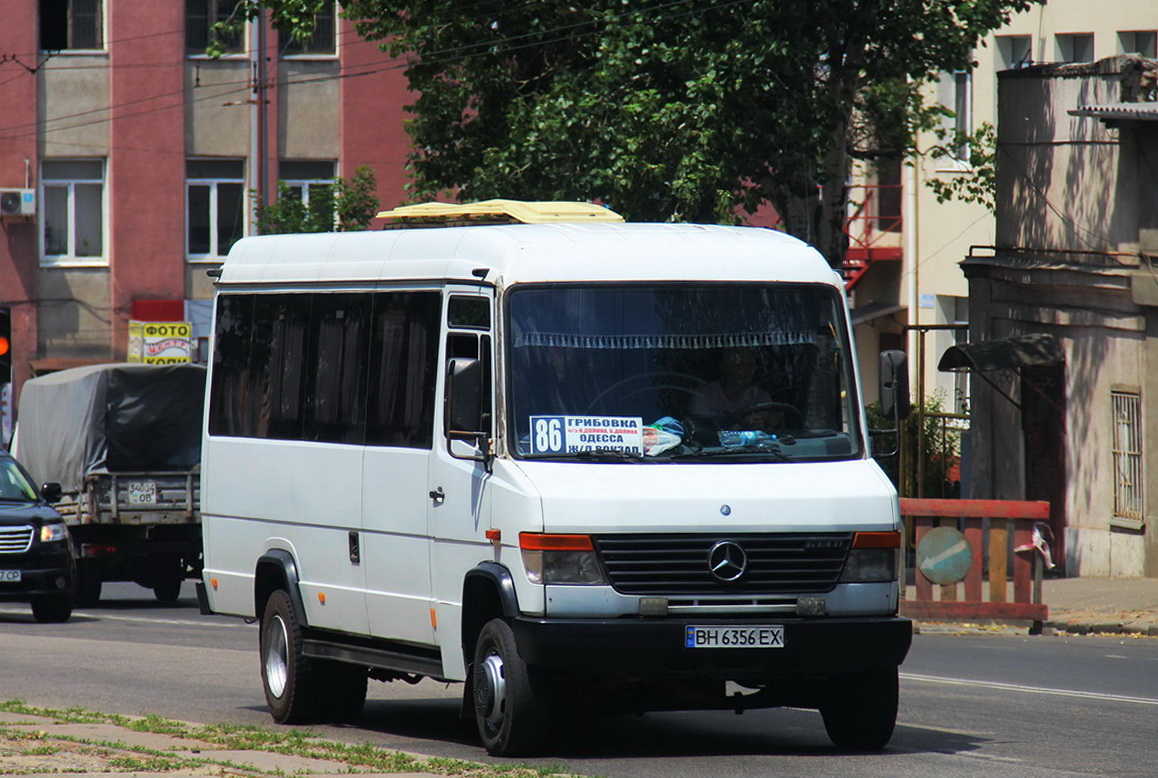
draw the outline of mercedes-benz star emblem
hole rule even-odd
[[[714,544],[708,554],[708,568],[711,575],[716,579],[722,582],[733,582],[737,580],[745,573],[748,562],[747,554],[739,544],[730,540],[723,540]]]

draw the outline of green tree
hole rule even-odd
[[[331,185],[311,185],[308,204],[284,182],[279,182],[277,198],[271,203],[256,202],[257,231],[262,234],[324,232],[366,229],[378,210],[375,175],[370,167],[364,166],[356,169],[351,179],[336,178]]]
[[[941,72],[970,68],[972,51],[981,37],[1040,0],[597,0],[580,4],[565,0],[471,0],[339,0],[361,34],[407,62],[406,74],[416,97],[411,109],[413,197],[568,199],[602,201],[633,220],[741,221],[766,202],[780,214],[786,230],[816,245],[835,267],[843,259],[846,191],[851,159],[909,154],[916,131],[931,128],[944,109],[928,103],[923,88]],[[244,15],[268,9],[278,26],[308,36],[319,0],[243,0]]]
[[[881,414],[879,402],[869,404],[866,409],[870,429],[877,431],[873,443],[876,453],[874,457],[902,496],[915,496],[949,498],[960,497],[961,432],[946,424],[946,409],[943,394],[937,393],[916,404],[900,429],[903,440],[898,447],[894,430],[896,425]],[[923,452],[924,460],[923,467],[919,467],[916,458],[919,450]],[[918,471],[923,476],[918,487]]]

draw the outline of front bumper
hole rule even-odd
[[[520,654],[528,664],[548,670],[601,677],[682,678],[764,681],[781,678],[819,678],[899,666],[906,656],[912,641],[912,621],[900,617],[799,619],[770,618],[735,620],[705,619],[663,619],[567,620],[519,617],[512,624]],[[683,642],[687,625],[734,626],[775,624],[784,626],[783,648],[720,649],[688,649]]]
[[[0,555],[0,571],[20,571],[22,580],[15,582],[0,581],[0,601],[26,601],[33,596],[66,593],[71,593],[73,588],[75,565],[67,547],[62,546],[51,551],[32,552],[15,555]]]

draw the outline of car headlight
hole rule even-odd
[[[44,543],[64,541],[67,537],[67,532],[66,525],[62,523],[50,523],[41,526],[39,536],[41,542]]]
[[[536,584],[590,585],[606,584],[607,580],[589,535],[551,535],[536,533],[520,533],[520,546],[524,568],[529,580]]]
[[[857,532],[854,537],[840,580],[841,583],[893,582],[897,580],[898,560],[900,549],[900,532]]]

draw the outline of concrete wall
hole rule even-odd
[[[997,251],[990,259],[974,258],[964,265],[970,281],[971,340],[975,342],[1037,332],[1056,335],[1065,351],[1065,562],[1068,575],[1105,576],[1158,575],[1158,543],[1153,539],[1158,502],[1158,429],[1153,408],[1158,391],[1157,325],[1158,283],[1138,249],[1154,237],[1152,197],[1142,162],[1158,155],[1158,136],[1148,123],[1119,124],[1072,113],[1081,106],[1113,104],[1136,99],[1137,61],[1114,57],[1093,64],[1035,67],[1001,74],[999,141]],[[1025,500],[1025,451],[1019,407],[974,380],[974,459],[970,466],[976,496]],[[1142,403],[1145,505],[1142,522],[1115,515],[1116,463],[1112,391],[1138,392]],[[1011,372],[990,374],[1018,402],[1024,401],[1016,375]]]

